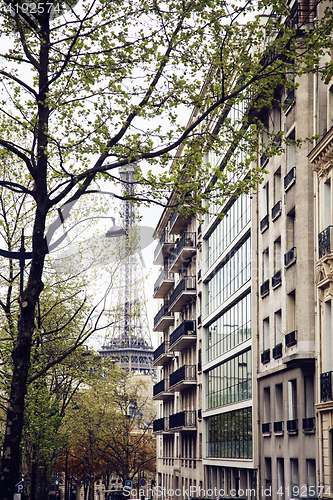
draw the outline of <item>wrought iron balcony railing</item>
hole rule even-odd
[[[273,349],[273,358],[276,359],[281,358],[282,356],[282,343],[278,343]]]
[[[271,217],[273,221],[277,219],[281,214],[282,208],[282,203],[280,199],[274,206],[271,211]]]
[[[333,372],[329,370],[329,372],[322,373],[320,376],[320,398],[322,402],[331,401],[333,400],[332,393],[332,378]]]
[[[194,411],[185,411],[187,410],[180,412],[169,416],[169,425],[170,429],[174,428],[183,427],[195,427],[196,425],[196,412]]]
[[[273,289],[279,286],[282,282],[282,275],[281,270],[279,270],[273,275],[272,280],[272,287]]]
[[[187,276],[182,279],[173,291],[170,296],[170,304],[172,304],[181,293],[182,291],[191,290],[195,290],[196,288],[196,278],[193,276]]]
[[[260,290],[261,297],[262,297],[266,296],[269,292],[269,280],[267,280],[261,285]]]
[[[286,347],[291,347],[297,344],[297,330],[295,330],[285,335],[285,343]]]
[[[333,226],[329,226],[323,230],[318,236],[318,240],[319,258],[321,258],[328,254],[332,253],[332,230]]]
[[[308,418],[303,418],[302,421],[303,432],[307,433],[308,432],[310,433],[315,431],[315,417],[310,417]]]
[[[262,434],[269,435],[271,435],[271,423],[269,422],[267,423],[263,423],[262,426]]]
[[[160,418],[153,421],[153,432],[164,431],[165,429],[165,425],[164,418]]]
[[[296,434],[298,431],[298,423],[297,419],[293,419],[291,420],[287,420],[287,433],[290,434]]]
[[[282,434],[284,430],[284,422],[282,421],[275,421],[274,424],[274,433],[277,434]]]
[[[270,360],[270,350],[268,349],[264,351],[261,355],[261,363],[263,364],[267,364]]]
[[[285,255],[284,253],[284,263],[285,267],[289,267],[291,265],[296,262],[296,247],[292,247]]]
[[[170,388],[179,382],[194,381],[196,380],[196,365],[184,365],[174,372],[170,374],[169,381],[170,381],[169,386]]]
[[[295,166],[291,168],[284,178],[284,188],[286,192],[294,183],[296,179],[296,168]]]
[[[196,330],[195,321],[193,320],[185,320],[171,333],[170,338],[170,347],[177,342],[177,340],[183,336],[188,335],[194,335],[196,334]]]
[[[173,316],[173,312],[172,314],[168,309],[168,306],[164,304],[158,312],[156,316],[154,318],[154,327],[156,326],[160,319],[164,316]]]
[[[154,352],[154,360],[158,359],[162,354],[166,354],[168,352],[169,348],[169,343],[168,341],[164,341]]]
[[[153,386],[153,396],[156,396],[161,393],[167,391],[166,382],[166,380],[164,379],[162,380]]]
[[[269,226],[269,215],[267,214],[260,222],[260,231],[262,232],[266,230]]]

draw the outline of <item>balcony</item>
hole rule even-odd
[[[172,395],[168,390],[168,380],[164,379],[159,382],[153,386],[153,399],[155,400],[159,400],[170,399],[170,397],[173,397],[173,393]]]
[[[274,289],[281,285],[282,281],[282,275],[281,270],[279,270],[273,275],[272,280],[272,288]]]
[[[307,418],[303,418],[302,421],[303,432],[306,434],[310,434],[315,433],[315,417],[311,417]]]
[[[154,264],[159,264],[159,265],[163,264],[165,258],[169,255],[171,250],[174,246],[175,237],[173,234],[169,234],[165,229],[154,251]]]
[[[170,218],[170,229],[169,234],[181,234],[184,229],[186,226],[190,221],[191,217],[190,215],[186,217],[181,215],[177,212],[173,212]]]
[[[194,411],[183,411],[169,416],[169,428],[172,429],[177,430],[175,429],[184,430],[195,430],[196,428],[196,412]]]
[[[263,423],[262,426],[262,435],[267,437],[270,436],[271,436],[271,424],[270,422],[268,423]]]
[[[269,363],[270,359],[270,350],[268,349],[264,351],[261,355],[261,363],[263,364],[265,364]]]
[[[287,433],[290,435],[297,435],[298,433],[298,428],[297,419],[293,419],[291,420],[287,420]]]
[[[165,341],[154,351],[154,358],[153,365],[156,366],[162,366],[167,363],[170,359],[172,359],[173,355],[174,354],[169,351],[169,342]]]
[[[284,178],[284,187],[285,191],[288,191],[296,181],[296,168],[295,166],[291,168]]]
[[[267,214],[260,222],[260,231],[263,232],[267,229],[268,229],[269,225],[269,215]]]
[[[165,430],[165,425],[164,418],[160,418],[153,421],[153,432],[160,432]]]
[[[285,22],[286,27],[290,29],[298,29],[300,24],[304,24],[313,23],[317,15],[316,7],[309,2],[296,2],[292,8],[290,14]]]
[[[267,280],[261,285],[260,290],[260,294],[262,298],[269,294],[269,280]]]
[[[182,279],[171,294],[170,297],[170,303],[169,310],[173,312],[181,312],[184,307],[196,297],[196,278],[193,276],[187,276]]]
[[[320,398],[321,402],[326,402],[331,401],[333,400],[332,393],[332,376],[333,372],[329,370],[329,372],[322,373],[320,376]]]
[[[186,266],[190,261],[192,257],[196,252],[196,233],[192,232],[184,232],[181,237],[179,241],[173,250],[171,254],[169,259],[170,265],[169,270],[174,273],[179,271],[180,268],[185,265]]]
[[[164,268],[160,274],[154,285],[154,293],[153,297],[156,298],[164,298],[172,287],[173,287],[175,282],[174,275],[174,274],[170,272],[166,269]]]
[[[282,357],[282,343],[278,343],[273,349],[273,357],[274,359],[278,359]]]
[[[296,337],[297,331],[295,330],[285,335],[285,344],[288,348],[293,346],[297,344],[297,335]]]
[[[196,332],[195,321],[191,320],[185,320],[171,333],[170,338],[170,349],[178,351],[182,350],[187,347],[195,341],[197,337]]]
[[[296,262],[296,247],[292,247],[285,255],[284,253],[284,266],[287,268]]]
[[[184,389],[196,386],[196,365],[184,365],[174,372],[170,374],[169,381],[169,391],[171,392],[180,391]]]
[[[321,258],[332,253],[332,248],[331,244],[332,240],[332,230],[333,226],[329,226],[323,230],[318,236],[318,240],[319,258]]]
[[[170,326],[174,324],[174,317],[173,312],[171,312],[166,304],[164,304],[154,318],[154,326],[153,330],[155,331],[159,331],[163,332],[164,331]]]
[[[284,433],[284,422],[282,421],[278,421],[274,422],[274,434],[277,435],[283,435]]]
[[[272,221],[275,221],[281,214],[282,208],[282,204],[280,199],[274,206],[271,211],[271,215]]]

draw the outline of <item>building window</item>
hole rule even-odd
[[[282,458],[277,458],[277,493],[278,497],[280,500],[284,500],[285,498],[284,476],[284,459]]]
[[[263,278],[262,282],[264,283],[265,282],[269,279],[269,250],[268,248],[263,252],[262,257],[262,270]]]
[[[261,206],[260,205],[261,216],[261,220],[264,219],[265,216],[268,215],[269,205],[269,183],[267,182],[262,188],[260,192]]]
[[[206,360],[209,361],[217,357],[248,339],[251,337],[251,294],[249,294],[244,297],[232,307],[225,312],[215,321],[209,326],[207,336],[208,336],[207,343],[208,347],[206,353]]]
[[[307,484],[307,494],[308,498],[315,497],[316,497],[317,492],[316,491],[316,466],[315,459],[307,459],[306,462]]]
[[[289,250],[295,246],[295,211],[294,209],[289,213],[287,215],[286,226],[286,230],[287,234],[286,235],[286,239],[287,249]]]
[[[282,313],[281,309],[274,313],[274,336],[275,346],[281,344],[282,342]]]
[[[208,315],[216,309],[228,298],[240,288],[244,284],[251,279],[251,241],[250,237],[243,242],[241,246],[229,254],[229,258],[222,267],[221,267],[207,284],[208,294],[207,292],[206,314]]]
[[[297,418],[297,390],[296,379],[294,379],[288,381],[288,419],[289,421],[296,420]]]
[[[324,229],[331,225],[331,212],[332,208],[331,193],[331,179],[328,179],[323,185],[323,229]]]
[[[264,388],[263,397],[263,417],[264,423],[269,423],[271,420],[271,411],[270,392],[270,387],[266,387]]]
[[[249,350],[241,354],[210,370],[207,378],[208,382],[207,393],[207,409],[216,408],[221,406],[250,398],[252,395],[252,362],[251,351]]]
[[[263,346],[264,350],[268,350],[270,347],[270,337],[269,322],[269,318],[265,318],[263,321]]]
[[[281,201],[281,170],[279,169],[274,175],[274,204],[279,203],[277,202]]]
[[[296,166],[296,145],[294,141],[295,141],[295,129],[293,129],[293,130],[289,135],[287,138],[287,142],[288,140],[291,142],[287,143],[286,150],[286,159],[287,173],[294,167]]]
[[[275,386],[275,422],[279,422],[283,421],[283,386],[282,384],[278,384],[276,385]]]
[[[265,457],[265,487],[264,496],[267,500],[271,498],[272,496],[272,473],[271,458],[267,457]]]
[[[290,475],[291,479],[290,486],[290,493],[291,497],[296,498],[300,497],[299,496],[299,482],[298,463],[298,459],[290,459]]]
[[[274,134],[276,134],[281,131],[281,107],[279,106],[274,106],[273,111],[273,130]]]
[[[323,303],[324,313],[324,338],[323,347],[325,366],[324,372],[332,371],[333,367],[332,362],[332,315],[331,300],[330,300]]]
[[[314,417],[314,382],[313,375],[309,375],[304,377],[304,396],[305,402],[304,400],[305,408],[305,418],[309,419]]]
[[[296,310],[295,303],[296,299],[295,294],[295,290],[287,295],[287,334],[296,330],[296,315],[295,317]]]
[[[207,458],[233,458],[248,459],[252,458],[252,408],[246,408],[208,417],[207,422]]]
[[[281,238],[279,237],[274,243],[274,274],[279,271],[281,270]]]

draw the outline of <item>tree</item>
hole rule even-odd
[[[218,120],[229,108],[247,100],[250,107],[271,106],[277,84],[291,88],[296,85],[287,75],[317,70],[331,71],[331,63],[320,69],[319,61],[329,47],[332,22],[331,11],[321,12],[314,31],[311,27],[317,5],[310,8],[298,19],[284,0],[260,0],[256,2],[197,1],[189,0],[161,3],[154,0],[127,1],[84,0],[76,6],[70,1],[63,12],[61,3],[55,0],[32,3],[4,0],[1,33],[8,36],[9,47],[1,57],[0,73],[3,79],[1,106],[1,153],[11,165],[19,163],[24,180],[1,180],[0,185],[5,192],[13,191],[29,201],[33,215],[29,276],[19,304],[19,318],[11,354],[13,366],[7,412],[0,479],[0,499],[11,500],[15,483],[19,480],[19,457],[32,343],[36,331],[35,310],[42,291],[45,260],[53,233],[69,215],[70,209],[81,196],[92,191],[94,181],[104,176],[117,184],[116,168],[132,162],[145,161],[152,168],[147,172],[137,172],[137,183],[142,189],[128,198],[164,204],[171,189],[174,193],[172,207],[185,211],[201,211],[207,197],[236,194],[254,184],[260,174],[255,168],[246,182],[226,174],[227,170],[238,173],[249,165],[258,146],[257,131],[263,126],[243,116],[234,123]],[[216,156],[239,143],[246,153],[244,164],[234,165],[231,160],[226,165],[202,163],[204,154],[213,150]],[[195,108],[188,125],[178,124],[177,118],[185,108]],[[167,168],[180,145],[171,173],[157,176],[156,165]],[[264,25],[255,11],[275,9]],[[274,154],[279,148],[265,145],[266,154]],[[55,222],[54,211],[65,204]],[[208,181],[213,177],[218,179],[213,188]],[[51,220],[53,224],[45,237]]]
[[[67,413],[63,426],[63,433],[68,436],[67,446],[60,456],[58,470],[65,471],[84,483],[85,499],[94,500],[94,485],[96,480],[105,476],[107,480],[111,473],[117,474],[124,483],[126,479],[133,479],[139,472],[144,470],[154,472],[156,457],[154,439],[151,434],[152,422],[155,416],[155,409],[147,395],[147,383],[143,378],[115,368],[102,364],[96,373],[88,388],[82,390],[77,393],[75,404]]]

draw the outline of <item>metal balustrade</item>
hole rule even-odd
[[[332,253],[332,230],[333,226],[329,226],[323,230],[318,236],[318,240],[319,258],[321,258],[328,254]]]
[[[273,349],[273,357],[274,359],[278,359],[282,357],[282,343],[278,343]]]
[[[296,168],[294,165],[286,175],[284,178],[284,188],[286,191],[292,186],[296,179]]]
[[[297,331],[295,330],[285,335],[285,343],[286,347],[291,347],[297,344],[297,336],[296,338]]]
[[[169,416],[169,425],[170,429],[174,428],[183,427],[192,427],[192,428],[196,426],[196,412],[194,411],[189,411],[185,410],[185,411],[180,412]]]
[[[302,427],[304,432],[313,432],[315,429],[315,417],[310,417],[306,418],[303,418],[302,421]]]
[[[284,430],[284,422],[282,421],[278,421],[274,422],[274,433],[277,434],[282,434]]]
[[[154,327],[156,326],[160,319],[164,316],[172,316],[173,314],[168,310],[168,306],[167,305],[163,305],[154,318]]]
[[[261,355],[261,363],[263,364],[267,364],[270,360],[270,350],[268,349],[264,351]]]
[[[184,365],[174,372],[170,374],[169,381],[169,386],[170,388],[180,382],[193,381],[197,380],[196,379],[196,365]]]
[[[193,320],[185,320],[171,333],[170,338],[170,347],[177,342],[177,340],[183,336],[188,335],[195,335],[196,333],[195,321]]]
[[[166,354],[168,352],[169,348],[169,343],[168,341],[164,341],[154,352],[154,360],[158,359],[162,354]]]
[[[296,434],[298,431],[297,419],[293,419],[291,420],[287,420],[287,432],[290,434]]]
[[[272,280],[272,288],[276,288],[278,286],[282,283],[282,275],[281,270],[279,270],[273,275]]]
[[[285,267],[289,267],[291,265],[296,262],[296,247],[292,247],[285,255],[284,253],[284,265]]]
[[[263,423],[262,426],[262,434],[269,434],[270,436],[271,432],[271,423],[269,422],[267,423]]]
[[[260,231],[262,232],[266,230],[269,226],[269,215],[267,214],[260,222]]]
[[[269,292],[269,280],[267,280],[261,285],[260,290],[261,297],[262,297],[266,296]]]
[[[274,206],[271,211],[271,217],[273,221],[277,219],[281,214],[282,208],[282,203],[280,199]]]
[[[333,400],[332,393],[332,376],[333,372],[329,370],[329,372],[322,373],[320,376],[320,398],[322,402],[331,401]]]
[[[182,292],[188,290],[195,290],[196,288],[196,278],[193,276],[187,276],[182,279],[173,291],[170,296],[170,304],[172,304],[181,293]]]

